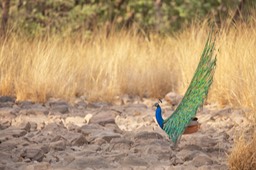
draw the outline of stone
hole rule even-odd
[[[26,166],[24,169],[25,170],[49,170],[53,168],[50,168],[50,164],[47,162],[41,162],[39,163],[38,163]]]
[[[0,102],[0,108],[12,108],[14,104],[13,102]]]
[[[143,131],[138,133],[137,133],[134,138],[136,140],[141,140],[156,139],[163,139],[163,136],[158,133],[154,132],[151,132]]]
[[[199,154],[200,155],[195,156],[192,162],[193,162],[193,163],[195,167],[199,167],[205,165],[212,165],[213,164],[213,160],[210,159],[207,155],[203,155]]]
[[[17,144],[19,144],[12,141],[6,141],[1,143],[0,144],[0,151],[3,152],[9,152],[16,148],[17,148]]]
[[[83,169],[87,168],[100,169],[113,169],[113,166],[108,162],[103,158],[105,157],[99,156],[91,156],[93,157],[87,156],[88,157],[83,156],[81,157],[76,157],[76,159],[70,163],[67,167],[71,169]]]
[[[10,138],[13,137],[19,137],[24,136],[27,132],[24,130],[17,128],[10,127],[6,129],[0,131],[0,135],[1,137],[6,136]]]
[[[0,120],[0,130],[3,130],[11,126],[11,121],[7,120]]]
[[[45,124],[44,123],[48,121],[48,117],[43,113],[37,113],[33,114],[21,114],[14,119],[12,121],[12,125],[15,126],[19,126],[25,122],[29,122],[31,128],[31,124],[33,123],[36,123],[37,125],[35,126],[40,127],[41,127]]]
[[[11,154],[7,152],[1,151],[0,154],[0,166],[2,164],[6,164],[12,161],[11,158]]]
[[[0,102],[4,103],[7,102],[13,102],[14,103],[16,99],[14,98],[16,97],[6,96],[0,96]]]
[[[46,108],[40,105],[38,106],[33,105],[31,106],[30,107],[21,109],[19,112],[20,115],[41,115],[39,114],[43,115],[47,115],[49,112],[50,111]]]
[[[167,102],[174,106],[174,105],[178,105],[182,99],[183,97],[182,96],[177,94],[178,93],[172,92],[170,92],[166,94],[164,98]]]
[[[86,122],[84,121],[86,121],[83,117],[79,116],[71,116],[73,117],[70,116],[66,118],[64,122],[65,122],[65,126],[67,127],[71,125],[75,125],[79,127],[80,127],[86,124]]]
[[[69,164],[75,160],[75,158],[72,154],[64,153],[65,154],[61,155],[60,160],[57,162],[56,167],[64,168],[65,167],[69,165]]]
[[[111,150],[130,150],[130,149],[134,142],[130,140],[122,138],[113,138],[110,142],[111,146]]]
[[[51,111],[55,112],[59,112],[63,114],[64,114],[68,112],[69,112],[69,108],[68,105],[64,104],[59,104],[61,105],[55,105],[51,106]]]
[[[88,103],[81,99],[76,99],[74,103],[75,107],[77,107],[79,109],[86,109],[88,105]]]
[[[116,112],[110,111],[106,111],[104,112],[100,112],[96,115],[94,116],[90,119],[90,123],[92,123],[99,124],[103,126],[107,124],[115,124],[115,117]]]
[[[0,108],[0,116],[1,120],[5,120],[3,119],[7,120],[10,120],[16,117],[16,115],[19,110],[14,108],[9,108],[3,107],[5,108]]]
[[[30,131],[34,131],[37,130],[37,123],[33,122],[29,122],[30,124]]]
[[[74,146],[81,146],[85,144],[88,144],[88,142],[84,136],[80,134],[80,135],[76,137],[71,141],[71,145]]]
[[[22,123],[18,126],[19,128],[28,132],[30,131],[31,125],[29,122],[24,122]]]
[[[121,135],[122,131],[117,125],[118,124],[106,124],[105,127],[106,128],[116,133],[120,133]]]
[[[111,139],[116,138],[120,138],[121,136],[120,134],[110,131],[99,131],[96,133],[94,133],[90,135],[90,139],[93,140],[97,138],[99,138],[103,139],[108,142],[112,141],[111,140]]]
[[[112,104],[105,102],[92,102],[94,103],[90,103],[89,102],[88,107],[95,108],[106,108],[110,106],[112,106]]]
[[[22,156],[25,160],[27,158],[31,160],[40,162],[42,161],[44,157],[44,153],[42,149],[41,148],[37,146],[33,147],[29,146],[30,147],[25,148],[21,154],[21,158]]]
[[[139,157],[138,156],[134,154],[131,154],[126,157],[120,162],[123,167],[123,165],[128,166],[126,165],[133,166],[148,166],[148,164],[143,158]]]
[[[17,101],[16,104],[23,109],[28,109],[33,107],[34,103],[35,102],[29,101]]]
[[[97,124],[87,124],[89,125],[85,125],[78,129],[78,133],[79,132],[85,135],[86,136],[87,136],[93,133],[99,132],[103,130],[104,130],[106,129],[102,126]]]
[[[64,140],[58,140],[60,141],[52,142],[50,144],[50,148],[51,148],[58,151],[62,151],[66,149],[66,141]]]
[[[107,141],[101,138],[97,138],[90,142],[90,144],[100,145],[98,146],[100,146],[107,143]]]

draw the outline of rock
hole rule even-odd
[[[106,124],[115,124],[115,116],[116,112],[111,111],[107,111],[105,112],[100,112],[96,115],[91,118],[90,123],[100,124],[100,125],[104,126]]]
[[[134,115],[134,112],[136,115],[138,111],[142,111],[142,112],[146,111],[148,107],[146,106],[148,105],[142,104],[129,104],[125,106],[125,112],[128,113],[130,112],[131,113]]]
[[[116,124],[106,124],[105,127],[106,128],[116,133],[120,133],[121,135],[122,131]]]
[[[53,168],[50,168],[50,164],[47,162],[42,162],[40,163],[34,164],[26,166],[24,169],[25,170],[49,170]]]
[[[8,108],[4,107],[5,108],[0,108],[0,117],[2,121],[5,120],[9,121],[14,118],[15,118],[17,113],[19,110],[17,109],[12,108]]]
[[[169,93],[165,95],[164,99],[172,105],[175,106],[173,105],[178,105],[182,99],[183,97],[182,96],[177,94],[178,93],[173,92],[169,92]]]
[[[8,120],[0,120],[0,130],[3,130],[11,126],[11,122]]]
[[[128,166],[126,165],[133,166],[148,166],[148,164],[143,158],[136,156],[138,155],[131,154],[129,155],[123,159],[124,160],[120,162],[122,166]]]
[[[80,135],[76,137],[71,141],[71,145],[74,146],[81,146],[85,144],[88,144],[88,142],[84,136],[80,134]]]
[[[50,98],[45,104],[46,107],[51,107],[55,105],[67,105],[69,104],[65,101],[61,99],[54,98]]]
[[[33,106],[29,106],[31,107],[21,109],[19,112],[20,115],[47,115],[49,112],[50,111],[46,108],[40,105],[38,106],[31,105]]]
[[[66,141],[64,140],[58,140],[60,141],[51,142],[50,144],[50,148],[51,148],[58,151],[62,151],[66,149]]]
[[[97,138],[103,139],[108,142],[112,141],[111,140],[111,139],[116,138],[120,138],[121,136],[120,134],[110,131],[99,131],[96,133],[94,133],[90,135],[90,139],[93,140]]]
[[[16,148],[17,148],[17,143],[16,143],[12,141],[7,141],[0,143],[0,151],[3,152],[9,152]]]
[[[13,102],[14,103],[16,99],[14,97],[8,96],[0,96],[0,102],[2,103],[9,102]]]
[[[52,99],[54,98],[50,99],[47,101],[45,105],[48,107],[50,107],[52,112],[58,112],[64,114],[68,112],[69,112],[69,106],[67,102],[62,100],[56,99]]]
[[[34,103],[35,102],[29,101],[17,101],[16,104],[20,107],[24,109],[28,109],[33,107]]]
[[[25,148],[22,153],[21,156],[25,159],[27,158],[31,160],[40,162],[42,161],[44,157],[44,153],[42,149],[41,148],[36,146],[34,147],[28,146],[30,147]]]
[[[65,131],[67,130],[64,126],[64,125],[60,123],[61,124],[54,123],[50,123],[48,124],[44,127],[42,131],[44,132],[48,132],[52,134],[57,134],[58,136],[62,134],[60,134],[61,131]]]
[[[0,135],[1,137],[6,136],[10,138],[13,137],[19,137],[24,136],[27,132],[24,130],[16,128],[10,127],[6,129],[0,131]]]
[[[130,149],[134,142],[130,140],[122,138],[114,138],[110,141],[111,147],[110,146],[111,150],[130,150]]]
[[[72,125],[75,125],[79,127],[83,126],[84,124],[85,126],[87,119],[86,121],[84,117],[76,116],[72,117],[74,116],[71,117],[67,117],[64,122],[64,124],[67,128],[68,127]]]
[[[23,170],[25,166],[26,166],[24,162],[15,163],[9,162],[5,165],[1,165],[1,162],[0,165],[0,169],[3,170],[15,170],[20,169],[18,170]]]
[[[37,130],[37,123],[33,122],[30,122],[30,131],[34,131]]]
[[[90,103],[89,102],[88,107],[95,108],[106,108],[110,106],[112,106],[112,104],[105,102],[92,102],[94,103]]]
[[[79,109],[86,109],[88,105],[89,104],[82,99],[76,99],[74,103],[75,104],[75,108],[76,107]]]
[[[195,156],[192,162],[193,162],[193,163],[195,167],[199,167],[205,165],[212,165],[213,163],[213,162],[207,155],[203,155],[199,154],[200,155]]]
[[[63,114],[67,113],[69,110],[69,109],[68,105],[60,104],[62,105],[55,105],[51,107],[51,110],[54,112],[59,112]]]
[[[75,158],[72,154],[66,153],[65,152],[60,156],[59,161],[58,160],[54,168],[52,169],[56,169],[55,167],[60,167],[61,169],[65,169],[63,168],[66,167],[72,162],[76,159]]]
[[[12,108],[14,104],[13,102],[2,102],[4,103],[0,102],[0,108]]]
[[[12,162],[11,155],[11,154],[7,152],[1,151],[0,154],[0,168],[1,166],[1,165],[6,164],[4,165],[8,164],[7,165],[11,163]]]
[[[90,135],[90,134],[99,132],[104,130],[106,129],[102,126],[97,124],[87,124],[89,125],[85,125],[78,129],[78,133],[79,132],[85,135],[86,136]]]
[[[206,136],[205,136],[200,139],[201,145],[199,146],[205,147],[203,146],[208,147],[212,147],[217,145],[218,143],[218,141],[214,140],[213,139]]]
[[[76,157],[76,159],[70,163],[67,167],[71,169],[83,169],[87,168],[100,169],[113,169],[113,166],[108,162],[103,158],[105,157],[99,156],[95,156],[91,157],[87,156],[88,157],[81,156],[83,157]]]
[[[36,125],[39,129],[39,127],[43,127],[45,122],[49,121],[48,120],[48,117],[43,113],[36,113],[34,114],[22,114],[18,116],[14,119],[12,121],[12,125],[15,126],[19,126],[23,124],[25,122],[29,122],[31,128],[31,124],[35,123],[38,125]]]
[[[100,145],[98,146],[100,146],[104,144],[109,143],[107,141],[101,138],[97,138],[90,142],[90,144]]]
[[[21,128],[19,129],[24,130],[28,132],[30,131],[31,125],[29,122],[22,122],[19,126],[18,124],[18,128]]]
[[[163,139],[163,135],[162,137],[159,133],[153,132],[149,132],[144,131],[137,133],[134,138],[136,140],[141,140],[156,139]]]

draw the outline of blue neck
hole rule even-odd
[[[160,105],[159,107],[158,105],[155,113],[155,115],[157,122],[162,129],[163,129],[163,125],[164,121],[162,117],[161,111],[162,112]]]

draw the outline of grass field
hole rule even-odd
[[[205,43],[209,29],[204,26],[193,26],[173,36],[158,36],[152,34],[150,41],[144,36],[133,31],[128,32],[124,31],[113,33],[107,38],[104,31],[96,32],[92,38],[86,39],[79,37],[64,37],[51,36],[44,38],[36,38],[32,39],[10,35],[8,39],[0,43],[1,52],[0,55],[0,94],[5,95],[16,95],[18,100],[24,100],[28,99],[36,101],[44,101],[51,97],[58,97],[69,99],[76,96],[85,95],[91,100],[104,100],[111,101],[115,96],[125,94],[138,95],[148,97],[163,97],[168,91],[175,91],[183,95],[192,77]],[[208,100],[218,102],[223,105],[229,104],[246,107],[256,108],[256,91],[254,87],[254,82],[256,82],[256,70],[255,66],[256,62],[256,32],[253,26],[247,26],[239,25],[228,30],[224,28],[220,30],[216,37],[217,39],[216,49],[217,59],[217,67],[213,85]]]
[[[106,31],[96,31],[90,39],[81,38],[84,36],[70,37],[50,36],[42,38],[29,38],[17,36],[12,34],[6,39],[0,41],[0,95],[12,95],[16,96],[18,100],[46,101],[49,97],[58,97],[70,100],[74,97],[84,95],[90,100],[100,100],[111,101],[116,96],[125,94],[138,95],[145,97],[163,97],[168,91],[175,91],[183,95],[188,86],[193,75],[198,62],[210,29],[205,25],[194,25],[189,28],[185,29],[174,36],[161,36],[153,34],[150,35],[150,41],[142,34],[135,31],[128,31],[112,32],[106,39]],[[217,102],[221,105],[231,105],[237,107],[246,107],[255,111],[256,105],[256,90],[255,86],[256,78],[256,31],[253,25],[245,25],[239,24],[234,27],[221,29],[216,36],[216,42],[217,66],[213,84],[209,94],[208,101]],[[250,146],[243,141],[239,141],[230,157],[230,167],[235,167],[234,162],[238,158],[240,153]],[[248,114],[249,117],[254,117],[255,114]]]

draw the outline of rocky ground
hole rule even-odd
[[[248,121],[244,116],[244,111],[240,109],[224,108],[220,109],[214,105],[205,105],[199,112],[197,116],[201,125],[200,130],[196,133],[188,135],[183,135],[178,146],[174,148],[171,142],[165,134],[156,124],[154,118],[154,108],[152,106],[157,100],[132,98],[125,96],[117,100],[114,104],[102,103],[98,102],[92,103],[88,102],[84,99],[80,98],[70,104],[60,99],[51,99],[47,102],[43,104],[33,103],[28,101],[16,102],[14,98],[3,96],[0,99],[0,170],[4,169],[9,170],[19,169],[24,170],[38,170],[57,169],[61,170],[104,169],[210,169],[227,169],[227,156],[232,146],[236,134],[240,131],[249,131],[248,125]],[[164,117],[170,116],[178,102],[172,101],[173,106],[165,101],[162,105]],[[176,96],[171,94],[170,98],[173,100]]]

